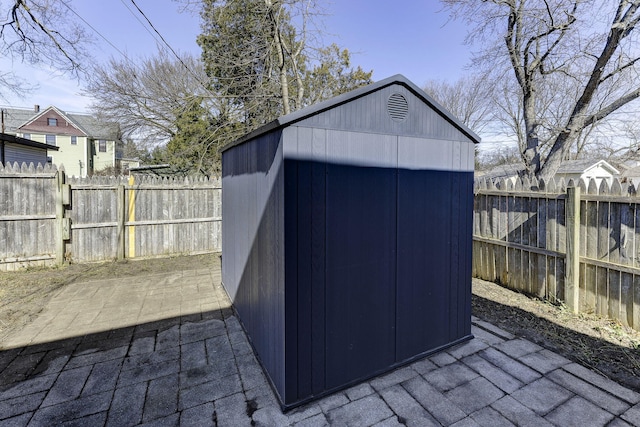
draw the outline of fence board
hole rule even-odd
[[[55,206],[56,170],[49,167],[36,169],[33,165],[28,167],[10,166],[0,167],[0,271],[14,270],[29,265],[44,265],[53,264],[55,260],[55,251],[56,215]]]
[[[526,180],[513,186],[488,183],[475,186],[474,238],[474,276],[494,280],[512,289],[529,293],[556,302],[565,301],[565,281],[567,262],[566,195],[557,193],[567,189],[563,182],[535,183],[529,185]],[[578,306],[580,311],[590,312],[620,320],[624,324],[640,330],[640,211],[640,198],[619,184],[596,186],[594,180],[582,184],[579,208],[578,253],[579,258],[578,277]]]
[[[558,283],[556,279],[556,257],[547,257],[546,261],[547,279],[548,284],[547,293],[547,299],[553,303],[557,302],[556,298],[557,292],[557,287]]]
[[[633,274],[622,272],[620,279],[620,316],[617,318],[623,325],[633,327]]]
[[[612,319],[621,319],[621,305],[620,301],[621,293],[621,273],[613,269],[608,269],[608,293],[607,297],[608,309],[606,316]]]
[[[634,204],[629,203],[627,204],[620,204],[620,238],[619,243],[620,247],[619,254],[620,254],[619,263],[626,265],[633,265],[634,231],[634,226],[633,222],[634,216]]]
[[[557,207],[556,212],[556,233],[557,245],[555,250],[559,252],[566,252],[566,207],[567,199],[558,199],[556,202]]]
[[[508,205],[507,207],[508,200],[506,196],[500,194],[499,199],[499,232],[498,239],[504,241],[508,241]]]
[[[546,199],[547,209],[547,228],[546,226],[547,234],[546,240],[547,242],[547,249],[551,250],[556,251],[558,250],[557,239],[557,219],[556,215],[557,209],[557,202],[556,198]]]
[[[620,263],[621,256],[620,252],[621,244],[621,203],[610,203],[609,232],[609,261],[613,263]]]
[[[633,326],[635,330],[640,330],[640,274],[633,276]]]
[[[635,268],[640,268],[640,210],[637,204],[635,205],[634,238],[634,243],[633,247],[634,249],[633,260],[633,264]]]
[[[610,233],[609,226],[610,204],[609,202],[598,202],[598,235],[597,239],[598,243],[597,250],[597,259],[607,261],[609,260],[609,249],[610,245],[609,238]]]
[[[128,202],[129,190],[139,193],[135,200],[136,221],[127,223],[122,229],[127,237],[130,229],[135,230],[135,256],[153,257],[175,254],[221,252],[221,187],[219,179],[193,179],[184,180],[140,179],[130,186],[126,178],[70,178],[70,204],[63,207],[63,215],[71,221],[71,239],[64,243],[65,257],[75,262],[99,261],[115,259],[118,255],[118,210],[122,209],[126,214],[120,220],[129,220]],[[0,167],[0,270],[9,270],[36,263],[54,262],[58,237],[56,225],[56,170],[51,168],[18,170]],[[124,198],[118,196],[119,185],[125,185]],[[125,238],[125,254],[129,254],[129,240]]]

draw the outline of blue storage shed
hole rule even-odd
[[[471,338],[471,271],[474,145],[480,139],[413,83],[400,74],[280,118],[222,149],[222,186],[223,236],[222,280],[255,351],[285,410],[351,385]]]
[[[32,163],[36,165],[40,164],[44,167],[49,162],[48,151],[58,151],[59,147],[34,141],[32,140],[5,133],[0,133],[0,166],[17,163],[20,165],[23,163],[28,164]]]

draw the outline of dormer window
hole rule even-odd
[[[57,118],[47,118],[47,122],[48,126],[57,126],[58,124]]]

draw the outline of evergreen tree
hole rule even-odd
[[[195,98],[192,102],[176,113],[176,130],[175,134],[168,143],[160,157],[171,164],[173,170],[182,174],[199,173],[209,176],[220,171],[220,162],[216,141],[214,137],[215,133],[210,112],[203,106],[201,98]]]

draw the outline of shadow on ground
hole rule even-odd
[[[609,378],[640,393],[640,350],[618,345],[610,341],[585,334],[515,306],[502,304],[477,295],[473,295],[472,304],[472,311],[474,315],[483,320],[493,324],[515,335],[525,338]]]

